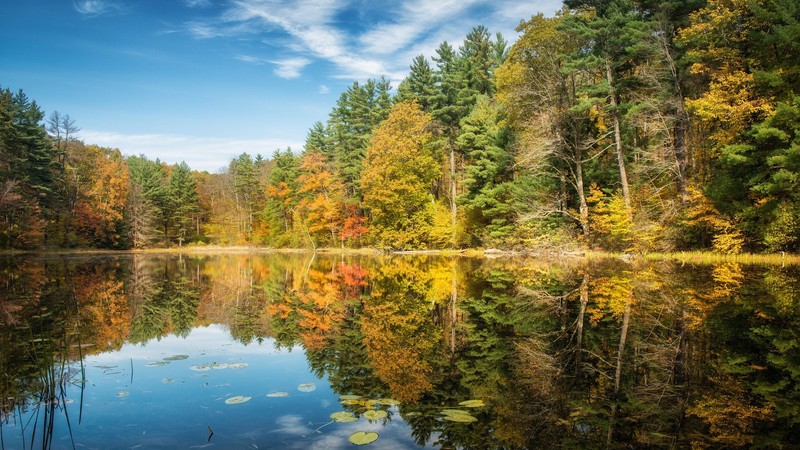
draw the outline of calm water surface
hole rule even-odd
[[[359,257],[239,254],[208,256],[149,255],[6,258],[0,261],[0,437],[3,448],[355,448],[348,438],[356,432],[376,433],[367,448],[641,448],[800,447],[800,272],[797,267],[626,262],[617,260],[548,262],[530,259],[480,259],[415,256]],[[344,422],[330,419],[337,412],[351,413]]]

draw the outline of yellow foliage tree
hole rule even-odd
[[[433,220],[427,206],[432,201],[431,184],[440,174],[440,166],[429,147],[433,135],[428,128],[431,118],[429,114],[423,112],[417,103],[396,103],[385,121],[376,129],[368,148],[361,179],[363,194],[363,206],[369,215],[369,232],[374,242],[380,246],[399,249],[424,248],[428,242],[427,230]]]

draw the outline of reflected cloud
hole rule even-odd
[[[102,15],[117,14],[126,12],[127,7],[119,3],[113,1],[97,0],[84,0],[77,2],[73,2],[73,5],[76,11],[87,17],[97,17]]]

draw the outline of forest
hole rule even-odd
[[[0,248],[98,248],[121,249],[213,244],[305,248],[336,247],[402,250],[484,248],[544,250],[594,249],[618,252],[709,250],[722,253],[755,252],[798,252],[800,243],[800,4],[796,0],[565,0],[563,9],[552,18],[539,14],[519,23],[520,38],[510,46],[503,36],[478,25],[457,45],[442,41],[434,55],[419,55],[410,62],[408,76],[395,88],[384,78],[355,82],[339,96],[326,121],[312,124],[302,151],[281,148],[268,157],[243,152],[218,173],[193,171],[186,163],[171,164],[81,142],[76,121],[57,110],[47,114],[21,90],[0,89]]]

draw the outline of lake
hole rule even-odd
[[[413,255],[355,256],[297,254],[135,255],[6,256],[0,262],[0,438],[3,448],[254,448],[355,448],[353,441],[369,448],[493,449],[498,448],[800,447],[800,271],[797,266],[628,261],[608,259],[546,261],[532,258],[463,258]]]

